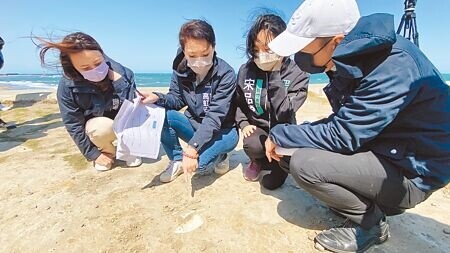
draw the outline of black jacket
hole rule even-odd
[[[237,107],[235,120],[241,129],[248,125],[254,125],[267,131],[272,127],[280,123],[296,123],[295,116],[296,112],[306,99],[309,80],[309,74],[303,72],[290,58],[285,58],[280,71],[270,72],[266,72],[258,68],[256,64],[251,60],[241,66],[238,75],[238,79],[235,99]]]
[[[234,118],[235,112],[235,108],[232,102],[236,84],[236,80],[235,73],[232,67],[223,60],[214,55],[212,67],[202,82],[196,85],[196,75],[188,66],[182,50],[178,50],[178,53],[173,63],[173,73],[169,91],[167,94],[157,93],[159,99],[156,104],[170,110],[179,110],[187,106],[185,113],[191,124],[196,131],[193,137],[188,144],[194,148],[200,153],[205,146],[220,129],[235,127]]]
[[[122,103],[125,99],[132,100],[135,96],[136,86],[134,80],[134,73],[129,69],[110,59],[105,57],[106,62],[111,69],[123,76],[120,79],[112,82],[114,89],[106,93],[101,92],[100,90],[87,80],[81,81],[72,81],[63,76],[59,84],[57,92],[57,98],[63,122],[68,132],[84,156],[91,161],[96,159],[101,153],[95,145],[90,140],[85,132],[85,124],[91,117],[106,116],[114,119]]]
[[[0,36],[0,69],[2,68],[4,63],[4,59],[1,51],[3,48],[4,42],[2,38]]]

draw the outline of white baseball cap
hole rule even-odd
[[[331,37],[336,35],[349,33],[355,26],[360,17],[359,9],[355,0],[305,0],[293,14],[287,26],[286,30],[269,43],[269,48],[278,55],[284,56],[288,56],[296,53],[304,48],[316,38],[321,37]]]

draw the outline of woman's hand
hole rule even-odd
[[[252,125],[247,125],[249,126],[245,126],[242,130],[242,131],[244,138],[246,138],[250,136],[252,134],[253,134],[256,128],[256,126]]]
[[[145,92],[141,91],[140,93],[141,97],[141,102],[145,104],[153,104],[157,102],[159,98],[157,95],[152,92]],[[145,97],[142,97],[143,96]]]
[[[100,165],[110,167],[114,163],[114,159],[112,155],[110,154],[105,153],[101,153],[99,157],[95,160],[95,163]]]
[[[184,150],[183,155],[182,166],[184,174],[185,173],[191,173],[196,171],[198,167],[198,155],[197,151],[193,148],[191,147],[189,147]]]

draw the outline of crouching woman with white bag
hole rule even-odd
[[[116,137],[113,131],[113,121],[125,99],[132,100],[135,96],[136,87],[133,72],[127,68],[107,57],[95,39],[88,35],[80,32],[67,35],[61,42],[53,42],[39,39],[42,43],[40,47],[40,56],[42,65],[46,65],[45,56],[49,50],[59,50],[59,60],[62,67],[63,73],[57,92],[57,97],[62,119],[69,134],[87,160],[93,161],[95,169],[99,171],[105,171],[111,169],[115,161],[116,148],[114,144]],[[127,166],[133,167],[141,165],[143,161],[138,157],[134,157],[127,162]]]

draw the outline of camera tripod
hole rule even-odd
[[[397,34],[401,35],[406,38],[410,40],[412,39],[413,43],[418,47],[419,47],[419,34],[417,28],[417,24],[416,17],[415,8],[417,1],[418,0],[405,0],[404,3],[405,8],[404,10],[405,12],[402,17],[401,20],[400,24],[397,31]],[[402,33],[403,30],[403,35]]]

